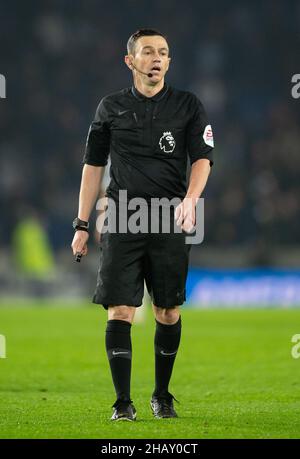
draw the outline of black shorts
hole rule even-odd
[[[177,233],[171,230],[167,233],[162,232],[161,219],[158,233],[141,233],[134,234],[129,232],[125,233],[107,231],[101,234],[100,251],[100,262],[97,279],[97,284],[92,303],[101,304],[106,309],[111,305],[141,306],[144,294],[144,282],[154,305],[163,308],[168,308],[183,304],[186,299],[186,280],[188,271],[189,257],[191,245],[186,243],[186,232]],[[174,212],[171,211],[169,219],[174,220]],[[150,211],[148,211],[149,217],[149,230],[151,218]],[[134,212],[128,211],[128,218]]]

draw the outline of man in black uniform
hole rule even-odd
[[[186,298],[185,284],[187,275],[190,245],[185,243],[186,234],[194,228],[196,204],[206,184],[212,163],[213,137],[202,104],[194,94],[173,88],[164,82],[164,77],[170,65],[169,48],[166,39],[160,32],[150,29],[140,29],[128,39],[125,63],[133,71],[133,85],[103,98],[97,108],[95,118],[90,127],[87,140],[79,199],[79,213],[73,224],[76,231],[72,244],[73,254],[87,255],[88,221],[99,191],[103,169],[111,155],[110,182],[105,194],[117,205],[118,211],[124,199],[119,192],[126,190],[127,202],[134,198],[143,198],[146,204],[152,203],[153,198],[178,199],[179,203],[169,215],[183,231],[164,233],[160,229],[158,233],[127,233],[108,231],[102,234],[100,245],[100,264],[93,302],[102,305],[108,312],[105,344],[117,398],[111,420],[136,420],[136,411],[130,396],[131,362],[132,349],[130,333],[135,311],[142,303],[145,280],[153,304],[156,326],[154,345],[155,353],[155,386],[150,403],[154,416],[158,418],[178,417],[173,405],[174,396],[168,390],[173,367],[181,336],[181,317],[179,308]],[[191,170],[188,190],[186,184],[187,158],[191,165]]]

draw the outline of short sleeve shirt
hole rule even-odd
[[[206,159],[213,165],[213,139],[212,130],[201,102],[193,93],[176,89],[165,83],[163,88],[153,97],[147,97],[139,92],[134,85],[130,87],[104,97],[98,105],[94,119],[89,129],[83,163],[95,166],[106,166],[110,156],[110,182],[105,194],[118,201],[119,190],[127,190],[127,198],[141,197],[149,201],[153,198],[166,198],[171,199],[175,197],[184,198],[186,191],[186,171],[188,158],[191,165],[199,159]]]

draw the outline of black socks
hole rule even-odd
[[[109,360],[112,376],[117,398],[119,400],[130,401],[130,390],[131,368],[132,351],[131,340],[131,323],[123,320],[107,320],[106,336],[105,340],[107,355]]]
[[[181,333],[181,316],[179,316],[179,320],[173,325],[159,323],[156,319],[156,329],[154,341],[155,353],[155,389],[152,396],[163,396],[168,394],[168,387],[172,372],[173,367],[180,341]]]
[[[112,378],[116,393],[117,400],[130,401],[131,364],[132,358],[131,331],[131,323],[123,320],[107,320],[105,344],[111,370]],[[171,325],[159,323],[156,319],[156,328],[154,341],[155,353],[155,389],[152,396],[164,396],[168,394],[168,388],[181,336],[181,315],[176,323]]]

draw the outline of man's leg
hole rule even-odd
[[[153,309],[156,321],[156,327],[154,343],[155,347],[155,388],[152,396],[162,396],[168,394],[168,388],[175,360],[181,337],[181,319],[179,306],[175,306],[171,308],[163,308],[153,305]]]
[[[105,338],[107,355],[108,357],[111,370],[112,378],[116,393],[117,400],[130,401],[131,360],[132,355],[131,336],[131,328],[135,312],[135,307],[123,305],[121,306],[114,306],[110,305],[108,308],[108,319]]]
[[[135,316],[134,319],[134,323],[136,324],[140,324],[145,322],[147,315],[147,310],[149,306],[151,303],[151,299],[146,287],[144,285],[144,294],[142,306],[136,308]]]

